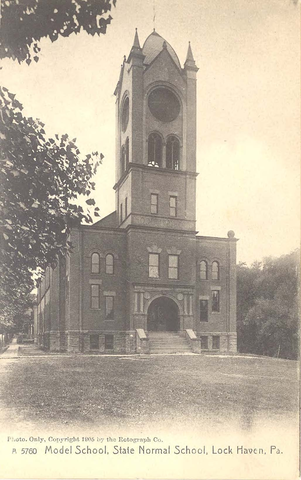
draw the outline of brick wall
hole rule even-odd
[[[122,231],[118,233],[114,231],[96,231],[88,230],[83,230],[82,237],[82,278],[81,283],[82,287],[81,296],[82,313],[81,330],[99,330],[103,331],[120,330],[126,329],[126,240],[125,234]],[[114,319],[105,319],[105,296],[114,296]],[[99,285],[100,296],[99,299],[99,309],[91,309],[91,284]],[[100,255],[100,274],[91,273],[91,256],[94,251]],[[106,273],[105,265],[107,253],[114,255],[114,273],[110,274]],[[78,259],[72,255],[71,260],[71,272],[72,270],[72,265],[78,263]],[[78,286],[80,281],[76,281]]]

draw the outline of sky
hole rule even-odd
[[[24,107],[24,114],[43,120],[48,135],[68,133],[71,138],[75,137],[83,154],[96,150],[103,153],[104,159],[97,173],[95,198],[103,217],[115,209],[113,185],[115,178],[115,98],[113,93],[118,79],[123,56],[129,54],[137,26],[141,45],[154,28],[173,46],[183,66],[189,41],[198,67],[197,111],[197,229],[200,235],[226,237],[228,230],[234,230],[238,240],[238,261],[253,262],[267,256],[279,256],[290,252],[299,246],[300,204],[300,25],[299,6],[292,0],[166,0],[118,0],[111,13],[113,19],[105,35],[91,37],[83,32],[51,43],[48,39],[42,40],[39,63],[28,66],[9,60],[2,60],[1,83],[15,94]]]

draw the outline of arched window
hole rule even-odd
[[[129,119],[129,97],[126,97],[125,101],[124,102],[122,110],[121,121],[122,131],[125,132],[127,128]]]
[[[162,140],[159,134],[153,133],[149,136],[148,141],[148,164],[149,166],[160,167],[162,166]]]
[[[100,273],[100,257],[98,253],[94,252],[91,257],[91,273],[95,273],[96,274]]]
[[[178,139],[174,136],[170,136],[167,141],[166,148],[166,167],[169,169],[179,170],[180,150],[180,144]]]
[[[219,280],[220,278],[219,263],[216,261],[215,260],[212,264],[212,280]]]
[[[121,176],[123,175],[126,169],[126,152],[125,147],[123,144],[121,151],[120,166]]]
[[[105,268],[106,274],[113,274],[114,272],[114,256],[112,254],[108,254],[106,255],[105,264]]]
[[[125,166],[126,170],[127,170],[129,163],[129,138],[127,137],[125,145]]]
[[[208,278],[208,269],[207,262],[204,260],[200,262],[200,278],[203,280],[207,280]]]

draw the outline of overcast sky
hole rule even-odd
[[[92,37],[83,33],[51,43],[47,40],[42,41],[40,61],[29,66],[6,60],[2,62],[1,83],[10,89],[23,104],[25,115],[40,118],[46,125],[47,133],[66,133],[75,138],[83,153],[97,150],[106,155],[97,175],[97,190],[95,195],[102,217],[114,210],[115,120],[115,102],[113,94],[118,78],[123,56],[129,53],[137,26],[141,45],[153,29],[153,10],[155,2],[156,18],[155,23],[156,31],[172,45],[184,65],[189,40],[198,66],[198,135],[197,228],[200,235],[226,236],[228,230],[233,229],[238,239],[238,259],[249,263],[268,255],[278,256],[289,252],[299,246],[299,220],[300,94],[299,71],[300,66],[299,7],[291,0],[130,0],[117,0],[117,6],[112,12],[113,20],[106,35]]]

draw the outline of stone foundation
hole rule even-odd
[[[61,351],[61,345],[60,336],[60,332],[50,332],[49,335],[48,349],[51,351]]]
[[[230,332],[228,339],[229,337],[229,352],[236,353],[237,351],[237,334],[236,332],[232,332],[231,334]]]
[[[144,330],[142,329],[136,329],[136,353],[141,354],[148,354],[150,353],[149,340]]]
[[[108,331],[104,332],[94,331],[85,331],[85,332],[73,334],[67,333],[67,351],[70,352],[96,353],[115,354],[125,354],[136,353],[136,346],[135,331],[128,331],[124,332],[116,331]]]
[[[76,353],[80,352],[80,344],[81,344],[80,340],[80,336],[79,332],[66,332],[67,345],[67,351],[72,353]]]
[[[149,346],[148,341],[139,337],[137,331],[107,331],[103,332],[95,331],[87,331],[83,332],[73,331],[67,332],[47,332],[37,337],[38,347],[55,352],[86,353],[125,354],[144,354],[149,353]],[[237,334],[234,332],[229,333],[219,332],[210,332],[198,333],[195,339],[188,338],[187,330],[179,331],[179,335],[186,337],[190,342],[194,353],[204,353],[208,352],[221,353],[237,353]],[[208,337],[208,348],[205,349],[201,347],[201,336]],[[213,348],[213,336],[219,337],[219,348]],[[191,332],[195,333],[191,328]]]
[[[224,353],[237,353],[237,336],[236,332],[224,333],[226,332],[203,332],[198,334],[198,340],[202,337],[208,337],[208,349],[201,348],[201,340],[200,343],[200,353],[212,352],[219,353],[217,352]],[[220,344],[218,348],[214,348],[213,341],[213,336],[219,337]]]

